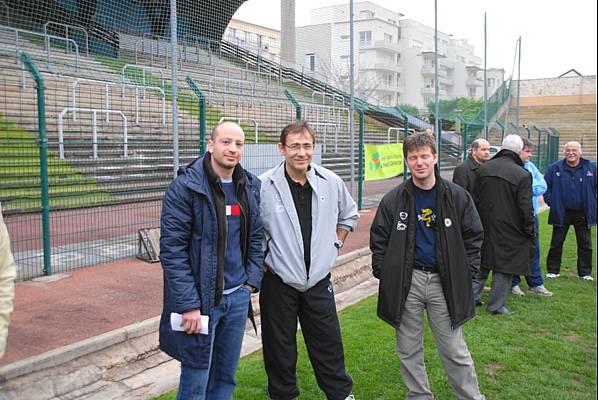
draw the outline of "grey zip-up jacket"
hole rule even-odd
[[[266,265],[288,285],[300,291],[305,291],[312,287],[328,275],[338,253],[335,244],[338,240],[336,233],[337,226],[352,231],[359,217],[356,204],[350,195],[340,177],[329,170],[313,163],[307,173],[307,178],[313,190],[312,201],[311,263],[308,277],[305,266],[303,242],[300,224],[288,183],[285,177],[285,164],[283,163],[259,176],[262,182],[260,208],[266,243]]]

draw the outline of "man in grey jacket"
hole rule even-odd
[[[347,235],[355,227],[358,216],[357,207],[340,178],[331,171],[311,162],[315,141],[315,134],[306,122],[296,122],[285,127],[282,131],[278,148],[285,160],[278,166],[260,176],[262,183],[260,208],[266,241],[266,266],[260,296],[263,352],[266,372],[268,376],[268,394],[270,398],[288,400],[299,396],[296,377],[297,350],[296,345],[297,318],[300,323],[310,359],[319,386],[329,400],[352,399],[352,380],[345,370],[343,347],[330,276],[330,270]]]

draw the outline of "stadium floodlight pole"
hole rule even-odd
[[[178,61],[177,56],[177,5],[176,0],[170,0],[170,22],[171,50],[172,54],[171,55],[172,99],[172,124],[173,146],[173,176],[176,178],[179,167],[179,148],[178,125],[178,116],[177,73],[177,65]]]
[[[484,124],[484,139],[488,139],[488,131],[487,108],[487,104],[488,98],[487,87],[488,89],[487,82],[487,34],[486,17],[487,13],[484,13],[484,93]]]
[[[518,57],[517,84],[517,95],[516,116],[516,121],[517,129],[519,129],[519,125],[520,121],[519,119],[520,107],[520,85],[521,77],[520,73],[521,59],[521,36],[519,36],[518,41]]]
[[[435,85],[435,130],[437,146],[438,158],[438,163],[440,164],[441,142],[441,137],[439,119],[439,82],[438,59],[439,61],[438,52],[438,21],[437,4],[437,0],[434,0],[434,18],[435,20],[434,25],[434,37],[435,49],[434,53],[435,63],[435,79],[434,77]],[[440,171],[440,165],[438,167]]]
[[[353,0],[350,0],[349,6],[350,22],[350,69],[349,73],[350,77],[350,95],[349,118],[350,151],[350,161],[351,165],[350,170],[350,180],[349,191],[353,197],[354,193],[355,167],[354,144],[354,101],[355,93],[354,86],[355,82],[354,73],[354,15]]]

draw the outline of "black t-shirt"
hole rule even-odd
[[[306,272],[309,273],[309,271],[311,260],[311,242],[312,220],[312,193],[313,191],[308,181],[303,185],[294,181],[288,174],[285,168],[285,176],[289,185],[300,224],[303,240],[304,256],[304,260],[306,268]]]

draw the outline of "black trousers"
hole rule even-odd
[[[268,378],[268,393],[271,399],[282,400],[291,400],[299,395],[296,376],[297,348],[296,340],[297,318],[299,320],[310,360],[319,386],[329,400],[344,400],[352,391],[352,380],[345,370],[344,355],[330,275],[305,292],[301,292],[283,283],[279,277],[268,271],[264,274],[260,294],[260,305],[263,351],[265,367]]]
[[[553,226],[553,230],[550,247],[548,254],[546,263],[548,272],[556,274],[560,273],[563,245],[567,235],[570,226],[574,225],[577,245],[577,271],[579,276],[591,275],[592,269],[592,251],[591,230],[587,223],[584,211],[570,210],[566,210],[564,216],[563,224],[561,227]]]

